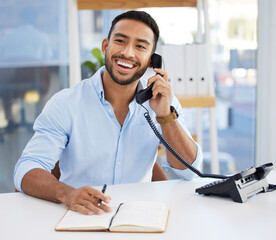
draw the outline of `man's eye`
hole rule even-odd
[[[147,49],[142,45],[138,45],[136,46],[140,49]]]
[[[124,43],[124,41],[120,39],[116,39],[115,42],[120,43]]]

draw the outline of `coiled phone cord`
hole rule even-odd
[[[221,175],[217,174],[204,174],[189,164],[184,160],[182,158],[169,144],[160,133],[156,127],[149,114],[149,113],[148,109],[141,104],[141,105],[146,111],[144,114],[144,116],[155,134],[166,148],[183,164],[188,168],[195,173],[200,177],[205,178],[211,178],[224,179],[228,179],[230,176]]]

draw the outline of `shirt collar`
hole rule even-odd
[[[144,89],[143,85],[140,79],[139,81],[136,92],[137,94],[140,90]]]
[[[95,89],[96,89],[96,91],[101,101],[104,99],[104,92],[102,80],[102,74],[105,70],[105,67],[104,66],[102,67],[93,75],[91,79]]]

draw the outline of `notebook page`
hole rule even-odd
[[[68,210],[66,214],[56,228],[56,230],[84,230],[103,229],[107,229],[109,226],[110,221],[113,215],[115,214],[117,207],[110,207],[112,208],[112,212],[107,213],[103,211],[101,215],[95,215],[97,214],[91,215],[85,215],[74,211]]]
[[[113,221],[112,226],[113,227],[121,225],[130,226],[140,226],[144,228],[159,229],[165,229],[166,223],[167,221],[168,209],[165,204],[158,202],[149,202],[137,201],[135,202],[128,202],[123,204],[120,209]]]

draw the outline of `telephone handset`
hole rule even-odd
[[[138,104],[142,104],[146,101],[150,99],[152,96],[152,88],[154,83],[153,83],[145,89],[139,91],[136,95],[136,100]],[[161,68],[162,66],[162,57],[159,55],[155,53],[154,52],[151,58],[152,64],[153,69],[154,68]]]

